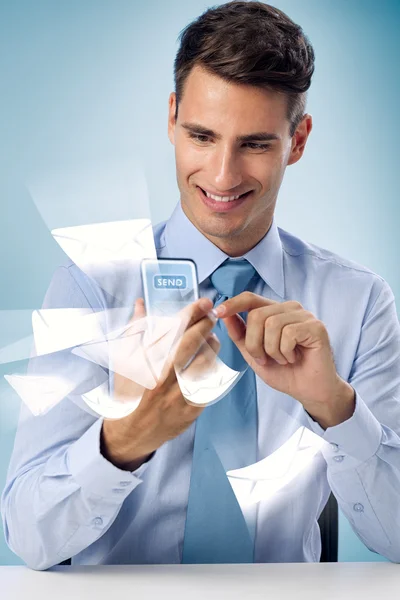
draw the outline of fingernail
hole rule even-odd
[[[202,310],[205,310],[209,309],[210,305],[212,305],[212,304],[211,300],[207,298],[203,298],[200,302],[199,305]]]
[[[214,322],[216,322],[218,319],[215,309],[211,309],[207,314],[208,317]]]
[[[213,310],[215,311],[215,315],[218,317],[222,316],[226,311],[226,307],[222,304],[220,305],[214,309]]]
[[[255,360],[257,363],[258,364],[262,366],[266,364],[266,359],[264,358],[256,358]]]

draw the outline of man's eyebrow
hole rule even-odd
[[[256,132],[249,134],[244,135],[236,137],[236,141],[240,142],[261,141],[271,141],[278,140],[281,138],[276,134],[268,132]],[[215,132],[196,123],[184,122],[181,126],[185,129],[193,133],[204,135],[211,137],[218,140],[221,139],[221,135]]]

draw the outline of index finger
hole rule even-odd
[[[275,301],[250,292],[246,291],[225,301],[215,308],[218,317],[226,318],[240,312],[247,312],[253,309],[272,305],[278,303]]]

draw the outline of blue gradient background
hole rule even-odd
[[[30,179],[72,165],[100,164],[134,153],[141,157],[148,181],[152,222],[167,218],[178,199],[173,149],[167,138],[167,100],[173,88],[172,68],[180,29],[210,5],[206,1],[180,0],[137,2],[133,0],[28,0],[0,1],[0,116],[1,286],[0,309],[30,309],[39,307],[54,268],[65,259],[32,201],[26,185]],[[315,125],[303,160],[287,170],[277,209],[278,224],[297,235],[365,265],[382,275],[400,298],[400,277],[397,265],[399,216],[397,182],[398,178],[399,98],[400,4],[396,1],[350,0],[277,0],[275,4],[303,26],[316,50],[316,72],[309,98],[309,108]],[[5,383],[0,371],[0,489],[4,486],[20,402]],[[340,561],[380,560],[363,546],[340,515]],[[132,195],[132,216],[129,207],[114,205],[116,218],[136,216],[140,200]],[[7,549],[0,532],[0,564],[19,564],[20,560]],[[63,211],[55,195],[53,209]]]

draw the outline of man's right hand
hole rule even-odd
[[[211,300],[203,298],[184,309],[188,323],[173,357],[156,387],[151,390],[142,388],[136,383],[114,372],[114,394],[116,398],[138,397],[138,392],[143,392],[139,406],[128,416],[118,420],[105,420],[102,429],[101,452],[108,460],[120,468],[132,471],[148,460],[152,453],[167,441],[176,437],[188,428],[201,413],[204,408],[188,404],[182,394],[175,373],[175,368],[180,372],[195,354],[195,357],[188,368],[192,374],[199,374],[209,369],[219,350],[220,344],[217,337],[211,331],[217,321],[209,311],[213,308]],[[133,320],[145,317],[144,301],[140,298],[136,302]]]

